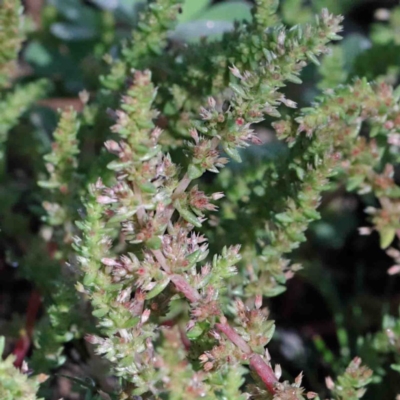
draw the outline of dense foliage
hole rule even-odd
[[[398,85],[399,7],[378,9],[368,32],[347,25],[363,7],[355,1],[256,0],[252,3],[232,1],[211,3],[207,0],[104,1],[50,0],[40,5],[27,1],[25,15],[18,0],[0,1],[0,148],[2,204],[0,210],[3,285],[0,333],[0,353],[10,354],[0,364],[0,398],[11,399],[232,399],[300,400],[305,399],[400,399],[400,322],[397,278],[400,273],[400,190],[395,176],[400,153],[400,89]],[[6,283],[30,283],[11,295]]]

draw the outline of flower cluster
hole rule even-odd
[[[118,140],[108,140],[104,146],[117,158],[107,165],[114,174],[114,179],[109,185],[100,180],[91,186],[86,218],[78,224],[83,236],[75,238],[75,247],[79,254],[78,261],[84,276],[77,288],[89,297],[94,308],[93,314],[98,318],[102,336],[88,336],[88,340],[113,363],[115,373],[135,385],[129,389],[134,394],[158,394],[174,391],[170,383],[180,378],[191,396],[214,396],[219,385],[210,385],[218,375],[227,376],[241,364],[248,364],[259,384],[248,388],[255,397],[260,393],[279,399],[302,399],[301,376],[292,384],[287,382],[279,383],[280,371],[278,366],[273,370],[265,347],[272,338],[275,323],[267,320],[268,312],[262,308],[262,299],[274,283],[283,282],[297,269],[281,257],[304,240],[304,231],[311,220],[319,217],[315,211],[321,192],[341,159],[335,146],[335,136],[326,140],[329,131],[333,128],[338,132],[343,128],[329,123],[329,118],[313,120],[311,115],[297,118],[295,122],[281,121],[274,125],[281,140],[288,140],[294,153],[307,145],[304,157],[290,167],[300,179],[300,203],[289,198],[287,209],[276,215],[266,237],[270,242],[258,261],[252,260],[252,280],[241,287],[253,300],[253,305],[237,300],[233,309],[226,302],[230,287],[226,285],[237,273],[237,264],[241,262],[240,246],[226,246],[220,255],[214,255],[211,263],[206,238],[193,230],[203,227],[208,212],[217,210],[214,202],[223,196],[219,191],[209,196],[190,183],[208,171],[217,173],[229,160],[220,155],[221,148],[233,160],[242,161],[238,149],[261,142],[251,125],[264,120],[266,115],[277,117],[279,104],[295,109],[296,104],[277,91],[285,80],[299,82],[297,77],[307,58],[318,64],[316,56],[326,51],[327,41],[338,38],[341,19],[334,17],[324,10],[314,24],[288,31],[280,27],[264,39],[270,48],[256,70],[251,72],[242,68],[246,64],[239,60],[229,69],[236,82],[230,82],[230,97],[208,97],[206,106],[200,107],[199,117],[188,131],[191,138],[187,147],[188,164],[186,171],[162,150],[160,139],[162,132],[153,122],[159,114],[151,107],[156,95],[149,72],[134,71],[133,83],[122,97],[121,109],[111,112],[116,122],[111,129],[118,136]],[[167,349],[169,341],[180,352],[188,348],[191,355],[200,360],[205,372],[195,372],[182,354],[182,368],[172,368]],[[166,330],[162,325],[172,319],[182,330]],[[113,254],[113,244],[117,240],[123,254]],[[301,52],[302,40],[310,50],[305,54]],[[307,398],[315,398],[316,394],[309,391]],[[301,207],[308,211],[304,214],[299,211]],[[222,102],[229,100],[227,108]]]
[[[41,400],[36,397],[36,394],[39,388],[39,384],[48,378],[44,376],[34,377],[28,377],[28,368],[25,362],[21,371],[13,365],[14,360],[14,356],[9,356],[4,360],[0,360],[0,398],[6,400]],[[0,356],[3,355],[5,344],[5,338],[0,336]]]

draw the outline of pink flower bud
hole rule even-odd
[[[229,67],[230,70],[232,74],[236,77],[240,79],[242,79],[242,76],[238,68],[234,65],[231,67]]]
[[[153,139],[158,140],[158,138],[159,138],[163,131],[161,128],[157,127],[152,131],[151,136]]]
[[[209,371],[213,368],[213,363],[211,362],[206,362],[204,365],[204,370],[208,372]]]
[[[389,120],[385,122],[384,125],[385,129],[389,130],[393,129],[394,126],[394,122],[390,120]]]
[[[279,34],[278,33],[277,41],[278,45],[283,46],[285,41],[286,35],[284,30],[281,30]]]
[[[207,362],[208,360],[208,356],[206,354],[202,354],[201,356],[200,354],[199,360],[203,363]]]
[[[216,102],[214,98],[210,96],[209,98],[208,96],[208,103],[210,107],[210,108],[214,109],[216,105]]]
[[[89,99],[90,99],[90,95],[88,91],[84,90],[83,90],[78,94],[79,96],[79,100],[80,98],[81,102],[85,104],[88,103]]]
[[[23,374],[27,374],[29,370],[28,365],[25,360],[22,363],[21,367],[21,371]]]
[[[395,335],[391,329],[386,329],[385,333],[389,340],[392,345],[395,343],[395,339],[396,339]]]
[[[400,265],[393,265],[393,266],[389,268],[387,272],[389,275],[393,275],[400,274]]]
[[[150,316],[151,312],[151,310],[149,309],[145,309],[141,317],[141,324],[143,324],[147,322]]]
[[[253,135],[251,135],[249,139],[252,143],[256,145],[260,145],[262,144],[262,140],[257,136]]]
[[[279,380],[282,375],[282,370],[280,365],[278,364],[276,364],[274,370],[275,375],[278,380]]]
[[[116,266],[121,264],[116,260],[112,258],[102,258],[101,261],[104,265],[109,266]]]
[[[199,142],[199,138],[197,130],[195,128],[191,128],[193,129],[190,129],[190,134],[193,139],[197,145]]]
[[[388,135],[388,144],[390,144],[394,146],[400,147],[400,134],[396,133],[392,133]]]
[[[256,309],[260,309],[261,308],[263,299],[262,300],[262,295],[258,294],[257,293],[255,300],[255,305]]]
[[[109,204],[117,202],[117,200],[112,198],[108,196],[98,196],[97,199],[96,199],[99,204]]]
[[[301,373],[295,378],[295,384],[299,387],[300,387],[303,377],[303,372],[299,372]]]
[[[191,330],[195,325],[196,322],[194,320],[190,320],[187,324],[186,326],[186,330],[187,332]]]
[[[115,153],[119,153],[121,151],[121,147],[120,146],[116,141],[112,140],[109,140],[105,142],[105,146],[108,151],[115,154]]]
[[[357,367],[359,367],[360,366],[362,361],[360,357],[355,357],[352,361],[353,364]]]
[[[329,390],[333,390],[335,386],[335,385],[331,377],[329,376],[325,378],[325,382],[326,386]]]
[[[93,344],[99,344],[100,342],[99,338],[97,336],[88,334],[86,335],[85,336],[85,340],[90,343]]]
[[[104,188],[104,185],[101,179],[102,178],[98,178],[96,182],[95,187],[98,191],[99,190]]]
[[[213,193],[211,196],[212,200],[216,201],[224,197],[225,196],[224,193],[220,192],[215,192],[217,193]]]
[[[280,99],[280,101],[288,107],[291,108],[297,108],[297,103],[291,100],[286,98],[283,95]]]

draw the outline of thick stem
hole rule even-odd
[[[177,290],[183,294],[191,303],[195,303],[199,301],[201,298],[200,294],[198,293],[196,289],[191,286],[185,279],[183,276],[174,274],[176,275],[171,275],[171,280],[174,284]]]
[[[25,329],[21,331],[21,337],[17,342],[14,348],[13,353],[15,356],[14,366],[21,368],[22,363],[28,352],[31,345],[31,340],[33,333],[36,319],[41,303],[41,297],[39,292],[35,289],[31,292],[28,304],[26,319]]]
[[[216,327],[220,332],[224,333],[227,338],[241,350],[245,353],[247,354],[251,354],[251,349],[249,346],[239,334],[226,322],[224,323],[218,323],[217,322]]]
[[[275,392],[275,385],[278,381],[272,369],[262,358],[259,354],[253,353],[249,345],[244,340],[228,323],[225,317],[223,316],[220,318],[221,322],[215,324],[216,328],[222,333],[245,354],[249,355],[250,365],[253,370],[257,373],[266,386],[267,390],[273,395]],[[177,290],[183,294],[191,303],[195,303],[199,301],[201,297],[197,290],[190,285],[182,275],[172,275],[171,280],[174,284]]]
[[[176,197],[183,193],[187,188],[189,185],[191,181],[187,174],[185,174],[181,181],[180,181],[173,194],[174,197]]]
[[[171,272],[171,271],[168,265],[164,256],[160,250],[152,250],[152,252],[155,257],[159,263],[162,268],[165,272],[170,274]]]
[[[137,215],[138,221],[141,226],[143,226],[144,223],[146,218],[146,213],[143,207],[139,207],[137,211]],[[142,194],[137,184],[133,184],[134,191],[139,200],[139,203],[142,204]]]
[[[257,374],[261,379],[266,386],[269,392],[273,394],[275,393],[275,385],[278,381],[272,369],[262,358],[259,354],[253,353],[250,358],[250,366]]]
[[[172,197],[175,198],[177,197],[185,191],[189,185],[191,181],[189,177],[188,177],[186,173],[180,182],[173,193]],[[175,209],[173,205],[169,205],[166,211],[166,217],[167,221],[169,221],[174,213]]]
[[[272,369],[262,358],[259,354],[253,353],[250,347],[244,340],[228,323],[224,321],[223,323],[217,323],[216,327],[220,332],[224,333],[227,338],[235,345],[246,354],[249,355],[251,369],[252,368],[264,383],[271,394],[275,394],[275,385],[278,381]]]

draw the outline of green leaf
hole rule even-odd
[[[161,248],[162,244],[162,243],[161,239],[157,236],[155,236],[149,239],[145,242],[146,246],[153,250],[157,250]]]
[[[40,67],[46,67],[51,64],[52,60],[52,56],[49,52],[47,48],[43,46],[40,42],[32,41],[28,45],[25,51],[24,56],[27,61]]]
[[[96,29],[86,26],[81,26],[74,24],[58,22],[53,24],[52,23],[50,30],[53,35],[60,39],[67,41],[75,41],[90,40],[96,38],[97,34]]]
[[[199,165],[195,164],[190,164],[187,171],[189,179],[193,180],[198,178],[203,175],[204,171]]]
[[[101,309],[97,309],[92,312],[92,315],[99,319],[103,317],[109,312],[108,308],[99,308]]]
[[[96,384],[95,383],[90,377],[86,377],[83,379],[78,378],[63,374],[59,373],[56,373],[55,376],[59,376],[65,378],[82,386],[83,387],[90,389],[95,388]]]
[[[391,364],[390,368],[391,366],[391,370],[392,369],[400,373],[400,364]]]
[[[305,209],[304,211],[303,209],[303,214],[308,218],[315,220],[320,218],[320,214],[317,210],[309,209]]]
[[[381,229],[379,233],[380,233],[380,245],[382,249],[385,249],[393,242],[396,232],[395,228],[391,227],[386,227],[382,229]]]
[[[240,163],[242,160],[238,150],[236,147],[232,147],[228,145],[230,144],[224,143],[222,144],[224,150],[227,154],[230,157],[235,161]]]
[[[167,278],[161,281],[151,290],[146,294],[146,301],[155,297],[159,294],[166,288],[170,281],[170,279],[168,276]]]
[[[109,223],[113,223],[120,222],[127,220],[133,215],[137,212],[137,209],[132,209],[122,214],[118,213],[117,213],[114,215],[109,219]]]
[[[206,11],[198,15],[196,19],[215,21],[230,21],[232,22],[236,20],[240,21],[244,20],[251,21],[252,16],[251,13],[251,4],[240,1],[228,1],[226,2],[220,3],[207,9]],[[194,3],[196,1],[190,0]]]
[[[275,215],[275,218],[279,221],[286,224],[288,223],[292,223],[293,221],[293,219],[286,213],[280,213]]]
[[[233,30],[233,23],[226,21],[217,21],[199,20],[194,21],[185,22],[178,25],[174,32],[172,33],[171,38],[178,40],[196,42],[199,38],[204,37],[211,37],[216,40],[219,36],[225,32]]]
[[[117,0],[92,0],[90,1],[99,7],[106,10],[113,10],[117,9],[119,1]]]
[[[117,160],[113,161],[112,161],[106,165],[108,169],[118,171],[123,169],[131,165],[131,161],[122,162]]]
[[[146,193],[155,194],[157,192],[157,188],[151,183],[149,182],[145,182],[147,183],[140,184],[138,185],[141,190]]]
[[[273,297],[277,296],[286,291],[286,286],[276,285],[278,286],[266,288],[263,289],[263,294],[267,297]]]
[[[46,189],[54,189],[59,187],[60,186],[58,182],[46,181],[39,181],[38,183],[38,187],[39,186]]]
[[[198,249],[187,256],[186,258],[190,265],[194,265],[198,260],[199,259],[201,254],[201,250],[199,249]]]
[[[303,82],[297,75],[291,74],[286,77],[286,80],[295,84],[302,84]]]
[[[275,325],[275,321],[271,320],[269,320],[265,322],[263,328],[263,333],[268,339],[269,342],[272,338],[274,334],[276,326]]]
[[[122,328],[125,329],[129,329],[135,327],[138,323],[140,318],[138,317],[130,317],[123,325],[122,323]]]
[[[310,52],[306,52],[306,55],[309,60],[313,63],[318,66],[320,65],[320,63],[318,59],[314,54],[315,53]]]
[[[242,86],[232,83],[229,84],[229,85],[232,90],[241,97],[246,98],[247,96]]]
[[[201,323],[196,323],[194,327],[187,332],[187,336],[189,340],[195,340],[201,336],[209,326],[210,325],[206,322],[199,322]]]
[[[348,191],[352,191],[360,187],[360,186],[364,181],[364,176],[360,175],[356,175],[351,177],[350,177],[347,183],[346,188]]]
[[[195,214],[188,210],[184,208],[176,201],[174,204],[175,207],[178,211],[181,217],[188,222],[196,227],[200,227],[202,226]]]
[[[180,22],[184,22],[195,19],[196,15],[197,15],[202,12],[204,13],[206,9],[209,5],[210,4],[210,0],[186,0],[182,6],[182,12],[178,17],[178,21]]]

